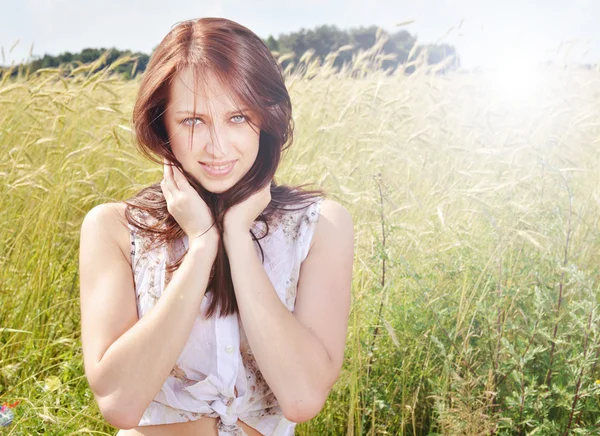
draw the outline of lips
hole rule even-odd
[[[217,165],[211,165],[203,164],[207,166],[208,166],[213,169],[218,170],[223,170],[228,167],[231,163],[227,163],[229,164]]]
[[[224,166],[231,164],[231,163],[237,161],[235,160],[229,160],[231,161],[213,162],[198,162],[204,165],[215,167]]]
[[[218,165],[201,162],[200,163],[205,172],[212,176],[223,176],[229,174],[232,170],[238,160],[233,160],[226,163],[219,163]]]

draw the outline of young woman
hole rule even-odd
[[[293,435],[295,424],[317,416],[341,371],[350,305],[354,239],[352,218],[343,206],[324,197],[322,192],[277,185],[274,178],[282,153],[292,141],[291,102],[279,66],[261,39],[243,26],[226,19],[207,18],[180,23],[169,32],[153,54],[145,72],[133,112],[133,123],[140,152],[163,166],[163,181],[145,188],[127,202],[98,205],[87,213],[81,228],[80,261],[82,340],[86,376],[102,414],[111,425],[121,429],[117,435]]]

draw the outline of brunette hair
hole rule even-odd
[[[325,195],[323,191],[302,189],[306,184],[293,187],[275,184],[274,176],[283,153],[293,142],[293,126],[291,100],[286,88],[281,66],[276,62],[268,48],[258,36],[244,26],[225,18],[203,18],[181,22],[175,25],[156,48],[143,75],[133,111],[133,126],[137,141],[136,147],[147,159],[162,165],[164,157],[178,167],[211,210],[217,228],[222,237],[224,215],[228,208],[243,201],[271,181],[271,202],[256,220],[266,224],[266,232],[259,238],[251,231],[252,238],[257,241],[264,261],[264,253],[259,241],[269,232],[269,225],[276,212],[301,210],[312,204],[311,199]],[[241,102],[258,114],[260,128],[259,151],[253,166],[233,187],[219,194],[209,192],[184,170],[172,152],[163,118],[169,95],[170,84],[177,74],[187,68],[191,68],[195,78],[208,71],[216,75]],[[186,235],[170,213],[159,182],[143,189],[125,202],[127,222],[151,239],[150,249],[169,244]],[[213,293],[207,312],[208,318],[218,311],[221,317],[239,312],[228,259],[221,236],[216,258],[212,268],[207,291]],[[182,257],[174,263],[166,266],[170,275],[181,265]],[[152,224],[136,218],[142,211],[154,220]]]

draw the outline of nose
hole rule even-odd
[[[218,143],[215,146],[215,141],[211,141],[210,143],[206,145],[206,149],[207,153],[209,156],[213,156],[215,158],[221,158],[227,156],[222,148]]]
[[[214,126],[211,130],[209,140],[205,147],[207,153],[217,159],[222,158],[228,156],[229,152],[229,147],[226,133],[225,133],[223,128],[218,131]]]

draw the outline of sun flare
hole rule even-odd
[[[510,106],[515,109],[522,108],[541,107],[551,95],[551,74],[547,68],[522,56],[523,57],[505,57],[503,61],[487,68],[484,72],[484,82],[483,87],[491,102]]]

